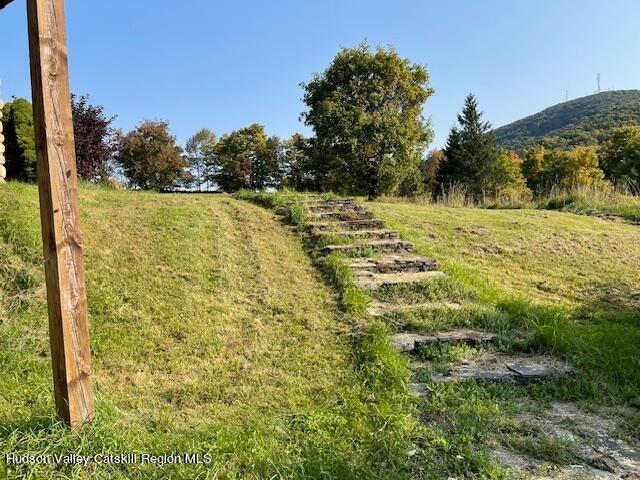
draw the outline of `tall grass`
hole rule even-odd
[[[465,186],[460,184],[454,184],[435,197],[429,194],[412,197],[383,196],[380,200],[387,203],[410,203],[422,205],[438,205],[453,208],[470,207],[492,209],[541,209],[560,210],[583,214],[618,217],[635,222],[640,222],[640,197],[638,187],[623,185],[614,187],[607,183],[602,183],[595,185],[587,185],[579,184],[569,188],[558,185],[551,188],[548,194],[533,197],[525,191],[507,189],[495,194],[484,193],[478,196],[471,194]]]
[[[294,225],[295,225],[298,231],[301,232],[303,231],[306,225],[306,217],[304,207],[301,203],[297,202],[289,206],[289,221]]]
[[[539,208],[560,210],[597,215],[608,215],[621,217],[635,222],[640,221],[640,197],[631,195],[628,187],[613,187],[605,185],[592,186],[584,185],[577,185],[570,189],[556,187],[552,188],[548,196],[541,198],[538,203]]]
[[[332,282],[340,290],[343,307],[346,312],[355,317],[361,318],[366,316],[368,307],[370,303],[371,299],[357,287],[354,282],[351,270],[347,264],[341,256],[337,254],[331,254],[318,260],[322,269]]]

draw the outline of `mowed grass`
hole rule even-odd
[[[14,183],[0,186],[0,478],[148,479],[263,478],[406,478],[405,456],[408,405],[396,402],[379,403],[376,388],[363,381],[367,374],[358,368],[358,358],[374,356],[389,344],[376,345],[374,331],[367,348],[354,349],[354,334],[340,312],[337,299],[306,256],[298,236],[284,228],[269,210],[225,196],[197,195],[165,195],[84,187],[80,191],[86,261],[91,338],[97,398],[97,420],[92,428],[70,434],[54,415],[37,192],[36,187]],[[198,465],[170,464],[162,466],[137,464],[41,465],[7,466],[4,459],[9,454],[175,453],[210,454],[211,463]]]
[[[572,464],[572,453],[562,444],[544,437],[545,432],[539,432],[524,442],[523,431],[514,422],[514,415],[522,411],[539,412],[554,402],[575,402],[587,409],[607,408],[624,418],[619,428],[635,446],[640,444],[640,416],[638,412],[640,375],[640,226],[574,214],[534,210],[493,210],[396,203],[369,202],[365,205],[401,233],[401,238],[414,242],[417,252],[437,258],[450,277],[445,286],[425,286],[426,292],[416,290],[389,292],[407,303],[413,303],[412,294],[425,299],[435,292],[438,298],[460,300],[464,309],[443,315],[413,316],[388,319],[401,329],[440,330],[456,325],[469,325],[488,329],[500,334],[499,350],[507,352],[527,352],[552,355],[570,361],[576,372],[566,376],[525,386],[474,383],[430,385],[419,406],[419,414],[424,426],[418,444],[414,476],[418,478],[514,478],[515,472],[506,472],[497,466],[490,452],[499,446],[557,465]],[[475,355],[475,351],[442,350],[421,352],[427,359],[448,364]]]
[[[369,207],[401,233],[402,237],[413,242],[419,251],[440,260],[445,271],[476,296],[479,302],[507,316],[514,328],[526,328],[534,330],[545,349],[567,358],[577,365],[582,376],[575,381],[582,387],[578,396],[587,395],[594,400],[614,402],[628,402],[638,398],[637,386],[640,382],[640,355],[637,350],[640,338],[640,227],[633,225],[568,213],[532,210],[487,210],[475,208],[452,208],[406,204],[370,203]]]

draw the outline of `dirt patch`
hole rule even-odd
[[[513,417],[519,430],[528,432],[537,431],[570,445],[577,459],[575,464],[559,467],[535,458],[530,455],[498,448],[491,452],[492,457],[503,466],[517,472],[524,478],[577,479],[585,478],[640,480],[640,451],[620,438],[616,431],[620,419],[615,411],[603,411],[596,413],[590,413],[580,410],[575,404],[565,403],[554,403],[550,409],[541,413],[523,413]]]
[[[187,273],[174,271],[174,269],[167,265],[156,265],[155,267],[156,271],[171,277],[171,278],[184,280],[189,281],[193,280],[193,275]]]
[[[468,227],[461,226],[456,228],[459,232],[480,236],[485,236],[490,234],[491,232],[489,229],[483,226],[475,225],[477,226],[466,226]]]
[[[523,383],[550,378],[571,372],[572,368],[567,363],[550,356],[522,354],[518,355],[506,355],[497,353],[483,352],[478,357],[466,360],[461,364],[451,367],[447,372],[434,375],[432,379],[435,383],[440,383],[471,380],[492,382],[493,381],[502,381],[512,383]]]
[[[577,464],[559,467],[542,461],[525,454],[517,453],[499,448],[491,452],[492,459],[510,471],[511,476],[509,478],[544,480],[618,480],[625,478],[613,473],[601,470],[593,467]],[[630,480],[634,477],[626,477]]]

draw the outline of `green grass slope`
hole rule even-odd
[[[266,209],[224,196],[196,195],[163,195],[85,187],[80,190],[86,258],[91,337],[97,396],[97,420],[92,429],[70,434],[53,416],[52,388],[36,187],[13,183],[0,186],[0,478],[106,479],[309,478],[399,478],[404,466],[394,461],[406,452],[404,429],[405,404],[376,404],[376,391],[363,383],[356,367],[350,328],[342,319],[333,294],[310,263],[296,235],[286,230]],[[76,453],[80,455],[171,452],[211,454],[211,464],[192,465],[112,464],[7,466],[4,454]]]
[[[638,401],[637,386],[640,382],[640,357],[636,351],[640,340],[640,235],[639,226],[568,213],[531,210],[488,210],[473,208],[452,208],[406,204],[374,203],[370,207],[393,228],[397,228],[404,238],[414,242],[418,250],[441,260],[445,269],[483,304],[509,316],[509,322],[515,327],[533,328],[548,351],[553,351],[570,359],[579,369],[580,374],[567,390],[572,398],[613,404]]]
[[[505,148],[518,149],[532,145],[544,144],[550,147],[564,148],[585,145],[595,145],[604,141],[615,127],[628,124],[640,124],[640,90],[618,90],[598,93],[555,105],[540,112],[494,130],[497,139]]]
[[[402,238],[413,242],[418,252],[437,258],[450,280],[440,288],[426,291],[438,298],[463,302],[462,310],[447,314],[433,313],[399,316],[390,319],[402,330],[430,331],[458,326],[480,327],[501,335],[499,351],[534,353],[553,356],[570,362],[576,371],[569,375],[529,385],[508,385],[493,383],[431,384],[418,405],[419,416],[424,423],[417,456],[415,478],[522,478],[496,468],[493,452],[501,449],[519,455],[525,455],[547,464],[550,472],[575,462],[577,447],[542,430],[524,429],[518,419],[548,411],[552,405],[569,404],[615,417],[617,428],[626,439],[637,447],[640,443],[639,385],[640,381],[640,271],[640,226],[567,213],[526,210],[493,210],[379,202],[366,205],[393,228],[399,230]],[[420,351],[421,358],[445,365],[483,356],[483,348],[451,347]]]

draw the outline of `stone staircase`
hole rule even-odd
[[[308,197],[304,202],[307,222],[304,230],[310,243],[315,244],[325,237],[336,242],[324,245],[317,250],[320,255],[342,254],[352,272],[356,285],[373,296],[381,290],[405,287],[420,284],[428,284],[446,279],[447,275],[439,269],[438,261],[416,253],[412,243],[400,239],[398,232],[387,228],[383,221],[375,218],[365,207],[351,199],[325,199],[317,197]],[[443,348],[454,345],[463,345],[480,349],[477,358],[463,361],[443,372],[432,372],[431,384],[459,381],[497,381],[515,383],[523,383],[552,377],[570,372],[570,366],[551,357],[538,355],[507,355],[483,349],[495,345],[499,338],[492,333],[464,328],[459,328],[442,332],[428,333],[400,330],[392,336],[392,345],[409,358],[412,369],[416,372],[426,368],[432,371],[430,363],[421,359],[420,353],[423,348]],[[373,300],[368,310],[371,316],[384,319],[391,315],[416,312],[435,311],[454,312],[465,307],[456,301],[446,300],[415,302],[406,304]],[[412,383],[412,390],[417,394],[423,394],[429,390],[429,383]]]

